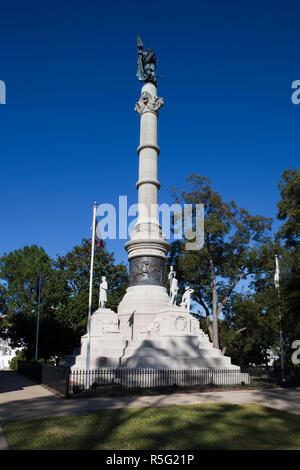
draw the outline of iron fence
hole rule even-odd
[[[281,368],[276,366],[262,367],[252,366],[254,367],[248,367],[243,369],[243,371],[249,374],[250,378],[253,382],[262,381],[266,381],[276,383],[282,383],[282,377],[284,376],[287,383],[295,386],[300,385],[300,367],[298,366],[290,367],[286,367],[282,372]]]
[[[41,383],[58,392],[61,396],[66,397],[69,395],[69,386],[70,368],[61,366],[54,366],[42,364],[42,372]]]
[[[27,377],[33,381],[37,383],[41,383],[42,377],[42,364],[38,362],[30,362],[18,360],[18,373],[19,373]]]
[[[104,394],[118,394],[142,391],[157,391],[182,389],[201,390],[211,388],[238,387],[249,384],[249,376],[237,370],[216,370],[212,369],[198,370],[151,370],[117,369],[101,369],[97,370],[75,370],[70,372],[69,383],[69,396],[91,393]]]
[[[18,360],[18,373],[19,373],[27,377],[36,383],[45,385],[53,390],[63,397],[67,397],[69,393],[69,385],[70,367],[56,367],[49,365],[33,361],[33,362],[22,361]]]
[[[212,369],[194,370],[154,370],[120,369],[76,370],[72,370],[68,367],[57,366],[56,367],[35,362],[18,361],[18,372],[28,377],[37,383],[45,385],[65,397],[74,397],[82,395],[117,395],[137,393],[168,393],[181,390],[192,390],[203,391],[213,389],[236,388],[250,386],[260,387],[272,383],[278,383],[282,385],[280,369],[271,368],[267,370],[262,368],[250,368],[243,371],[238,370],[216,370]],[[292,374],[286,371],[287,385],[296,385],[295,377],[299,377],[300,367]],[[294,377],[293,382],[289,381],[289,377]]]

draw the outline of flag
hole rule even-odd
[[[276,267],[274,277],[274,283],[276,288],[278,289],[279,287],[279,277],[280,273],[279,266],[278,257],[279,256],[275,255],[275,259]]]
[[[135,310],[134,310],[130,317],[128,321],[129,326],[132,327],[134,323],[134,316]]]
[[[95,245],[97,246],[101,246],[99,247],[104,248],[104,241],[102,239],[98,225],[98,223],[96,219],[95,230]]]

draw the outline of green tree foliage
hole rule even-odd
[[[5,334],[10,338],[12,347],[23,347],[27,350],[28,358],[34,357],[35,344],[38,282],[41,274],[43,281],[43,293],[45,300],[41,312],[41,324],[45,321],[49,313],[49,309],[54,308],[54,300],[51,286],[53,278],[52,267],[52,262],[50,258],[43,249],[36,245],[32,245],[6,254],[0,259],[0,277],[3,283],[1,292],[2,322],[3,324],[2,331],[5,327]],[[43,328],[41,334],[43,339]]]
[[[225,317],[220,323],[219,329],[220,333],[220,341],[223,352],[231,357],[233,363],[245,367],[249,366],[250,364],[263,365],[268,368],[270,355],[270,350],[276,356],[279,352],[279,327],[278,304],[275,290],[273,286],[269,286],[269,288],[259,293],[243,292],[233,293],[223,312]]]
[[[18,350],[20,351],[17,351],[15,356],[11,359],[9,367],[13,370],[17,370],[18,368],[18,361],[26,360],[26,353],[22,350]]]
[[[55,262],[55,266],[58,272],[59,278],[66,287],[67,297],[59,306],[59,311],[62,317],[67,318],[76,334],[78,339],[86,332],[87,323],[89,288],[90,270],[91,244],[90,240],[83,239],[81,245],[75,246],[70,252],[63,256],[58,256]],[[94,254],[94,261],[92,307],[92,312],[98,308],[99,288],[101,278],[104,274],[108,281],[109,288],[108,293],[108,299],[106,307],[116,311],[118,304],[125,294],[128,283],[127,269],[124,264],[115,265],[113,254],[107,252],[106,250],[96,247]]]
[[[224,202],[219,194],[212,190],[209,179],[198,175],[191,175],[187,180],[187,190],[179,191],[173,188],[173,196],[176,202],[183,204],[204,204],[204,247],[197,251],[185,250],[185,244],[180,241],[174,241],[170,255],[170,263],[176,267],[181,285],[187,284],[194,289],[194,299],[204,309],[207,327],[214,347],[219,348],[219,342],[218,321],[223,310],[240,281],[263,270],[266,258],[269,254],[270,234],[272,220],[262,216],[250,214],[247,210],[240,208],[232,201],[228,203]],[[195,232],[197,224],[195,220],[193,226]]]
[[[84,239],[80,246],[75,246],[71,252],[52,260],[43,249],[35,245],[25,247],[4,255],[0,261],[0,278],[2,282],[0,293],[1,320],[0,334],[4,337],[9,338],[12,346],[24,348],[28,359],[33,359],[35,354],[39,274],[41,274],[42,282],[39,333],[39,356],[47,361],[52,357],[61,358],[72,352],[74,348],[80,345],[80,336],[86,332],[88,308],[88,299],[91,247],[91,242]],[[127,274],[125,265],[114,265],[113,255],[102,249],[95,248],[93,296],[93,309],[97,309],[99,281],[101,275],[106,275],[109,283],[109,292],[107,306],[114,308],[121,299],[127,284]]]
[[[300,228],[300,169],[286,169],[283,173],[280,181],[277,185],[280,191],[281,199],[277,205],[278,211],[277,218],[284,222],[277,234],[277,238],[285,241],[287,247],[295,247],[299,246]]]
[[[281,198],[277,206],[278,210],[277,218],[284,222],[276,235],[276,239],[282,243],[281,249],[280,270],[280,299],[283,317],[283,331],[286,353],[288,361],[293,351],[291,347],[294,340],[300,339],[300,237],[300,169],[286,169],[283,173],[280,181],[277,185],[280,191]]]

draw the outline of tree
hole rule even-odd
[[[0,301],[1,313],[0,332],[3,337],[9,338],[13,347],[23,347],[29,360],[34,358],[36,338],[37,310],[37,287],[40,273],[42,277],[42,283],[39,336],[39,357],[47,361],[52,357],[59,359],[72,352],[80,343],[80,336],[86,332],[88,308],[89,282],[91,247],[91,242],[84,239],[80,246],[75,246],[71,252],[52,260],[43,249],[34,245],[6,254],[0,259],[0,278],[3,283],[0,290]],[[108,276],[110,290],[108,297],[108,306],[115,308],[125,291],[127,284],[127,273],[125,265],[114,265],[113,255],[104,250],[96,249],[95,254],[93,292],[93,309],[98,308],[98,288],[100,276],[104,273]]]
[[[221,345],[225,345],[226,351],[232,359],[233,363],[245,367],[252,365],[264,365],[267,369],[269,365],[269,352],[272,351],[276,356],[279,352],[279,341],[278,328],[279,320],[277,308],[276,292],[274,286],[270,286],[260,293],[254,293],[250,291],[233,293],[223,312],[225,317],[220,323],[220,339]]]
[[[173,195],[175,202],[195,205],[203,203],[205,216],[204,245],[200,251],[186,251],[184,241],[174,241],[170,254],[170,263],[174,265],[178,273],[181,289],[184,283],[190,285],[194,290],[194,298],[203,309],[205,314],[206,324],[214,347],[219,348],[219,342],[218,321],[223,310],[240,281],[263,270],[266,258],[269,254],[270,234],[272,219],[257,215],[250,215],[247,210],[237,207],[233,201],[228,203],[224,202],[219,194],[212,190],[209,179],[198,175],[191,175],[187,180],[187,190],[179,191],[173,188]],[[193,229],[196,230],[197,224],[194,219]]]
[[[277,218],[282,221],[284,221],[282,226],[277,233],[277,238],[285,241],[286,246],[295,248],[299,246],[300,228],[300,169],[286,169],[283,173],[280,181],[277,185],[280,191],[281,199],[277,205],[278,211]]]
[[[293,352],[291,348],[293,341],[300,338],[300,233],[300,169],[286,169],[283,173],[280,181],[277,185],[280,191],[281,199],[277,205],[278,211],[277,218],[284,222],[276,235],[276,239],[282,244],[281,249],[280,272],[281,270],[280,289],[280,293],[282,312],[283,331],[285,342],[285,353],[288,360]]]
[[[45,345],[51,329],[47,328],[47,334],[44,334],[45,330],[44,323],[47,322],[47,317],[52,313],[55,306],[58,293],[53,270],[53,262],[44,250],[36,245],[26,246],[22,249],[16,250],[4,255],[0,261],[0,277],[3,283],[0,294],[1,298],[0,302],[1,310],[2,335],[8,337],[13,347],[24,347],[26,351],[28,358],[33,358],[35,349],[36,338],[37,312],[37,304],[38,300],[37,295],[39,276],[41,275],[43,282],[43,300],[41,308],[40,325],[40,347],[47,357],[48,355],[45,350]],[[52,320],[49,324],[57,331],[58,324],[51,314]]]
[[[269,244],[269,255],[265,257],[264,269],[255,273],[251,280],[246,294],[234,294],[223,311],[225,319],[220,325],[220,341],[222,345],[227,345],[227,350],[236,363],[244,365],[248,362],[261,363],[266,363],[266,351],[271,348],[276,356],[280,356],[280,327],[282,328],[284,341],[285,364],[288,369],[291,365],[292,345],[294,340],[300,338],[300,301],[299,288],[300,284],[299,229],[299,171],[289,169],[284,171],[281,180],[278,184],[280,191],[281,199],[278,204],[278,218],[284,222],[276,234],[275,242]],[[280,297],[274,285],[275,254],[279,254],[280,264]],[[240,336],[235,334],[241,326],[248,326]],[[279,366],[279,359],[276,360]]]
[[[67,287],[68,294],[66,300],[57,307],[62,317],[67,318],[76,333],[78,345],[80,341],[80,336],[86,332],[87,325],[88,307],[90,268],[91,246],[91,240],[83,239],[80,245],[73,248],[70,252],[63,256],[58,256],[55,262],[55,266],[59,277]],[[122,264],[115,265],[113,254],[108,252],[104,249],[96,247],[94,254],[93,288],[92,303],[92,312],[98,308],[99,288],[101,277],[105,275],[108,281],[108,299],[106,307],[116,311],[118,305],[125,294],[128,283],[128,276],[126,266]]]

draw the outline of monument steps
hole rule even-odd
[[[239,366],[232,366],[230,357],[222,356],[221,351],[213,347],[211,342],[207,342],[211,347],[204,346],[202,342],[199,348],[197,336],[181,336],[173,337],[171,336],[166,338],[129,341],[124,351],[124,355],[120,358],[120,367],[136,369],[173,369],[177,370],[188,369],[205,369],[209,368],[222,369],[239,369]]]

